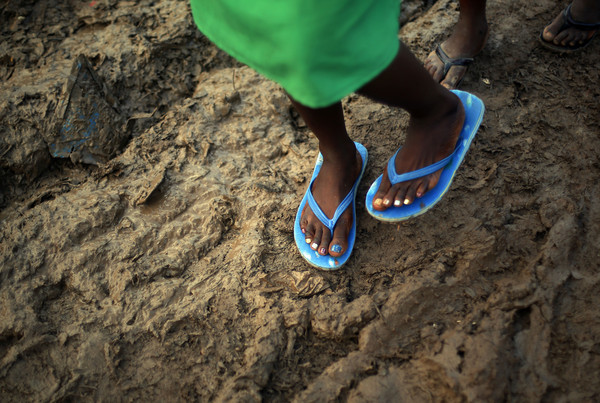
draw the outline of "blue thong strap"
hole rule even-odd
[[[310,207],[312,211],[319,220],[331,231],[331,235],[333,236],[333,232],[336,224],[338,220],[342,213],[346,210],[353,200],[354,186],[338,206],[334,214],[333,218],[330,219],[322,210],[314,198],[312,194],[312,187],[314,179],[309,186],[307,199]]]
[[[396,152],[388,162],[387,168],[388,176],[392,185],[422,177],[433,173],[443,168],[450,163],[460,147],[457,146],[451,155],[441,160],[428,166],[409,172],[401,174],[397,174],[395,167],[395,160],[400,148]]]

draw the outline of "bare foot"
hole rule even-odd
[[[555,18],[549,25],[545,27],[542,33],[542,39],[547,42],[560,46],[567,47],[578,47],[591,39],[600,27],[597,26],[598,29],[591,29],[591,27],[583,28],[576,25],[572,26],[564,25],[568,18],[565,13],[570,14],[571,20],[578,24],[600,24],[600,2],[596,1],[582,0],[574,0],[572,4]]]
[[[409,172],[419,169],[441,160],[453,152],[465,119],[465,111],[458,97],[452,94],[453,100],[427,117],[417,118],[411,117],[407,133],[406,143],[397,155],[395,161],[395,167],[398,174]],[[390,207],[413,203],[415,199],[421,197],[438,183],[442,170],[426,176],[409,181],[398,183],[392,186],[389,180],[386,166],[381,184],[373,199],[373,209],[383,211]]]
[[[336,209],[352,188],[361,171],[362,161],[360,154],[354,147],[354,152],[343,152],[332,155],[323,153],[324,161],[317,177],[312,185],[312,195],[321,209],[329,218],[333,217]],[[317,218],[310,208],[307,203],[302,213],[300,224],[301,229],[305,236],[305,241],[316,251],[321,255],[330,255],[334,257],[339,257],[345,252],[348,246],[348,236],[352,227],[353,219],[353,210],[350,205],[338,220],[333,233]]]
[[[453,32],[449,38],[440,45],[443,51],[452,59],[474,58],[483,48],[487,40],[489,30],[487,22],[484,16],[474,21],[460,18],[455,27]],[[466,73],[468,67],[464,65],[454,65],[444,75],[444,63],[434,50],[428,56],[424,64],[426,69],[436,82],[438,82],[448,89],[455,89],[458,85]]]

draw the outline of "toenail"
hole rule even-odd
[[[340,253],[342,251],[342,247],[341,246],[336,244],[331,247],[331,250],[335,253]]]
[[[381,205],[382,203],[382,199],[376,199],[374,202],[375,205]]]
[[[399,200],[395,200],[394,204],[395,206],[399,206],[401,205],[401,201]]]
[[[324,255],[326,254],[326,250],[325,248],[321,248],[320,251],[321,254]]]
[[[410,202],[411,201],[407,198],[404,200],[404,204],[408,205]]]
[[[310,244],[312,241],[312,239],[310,238],[305,238],[305,242],[308,244]]]
[[[388,206],[389,204],[390,206],[390,201],[389,199],[385,199],[384,201],[384,205]]]
[[[303,228],[302,227],[301,231],[304,235],[306,232],[307,231]]]
[[[315,251],[318,247],[318,245],[316,242],[311,244],[311,248],[315,249]]]

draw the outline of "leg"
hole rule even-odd
[[[327,108],[314,109],[302,105],[292,99],[292,102],[309,127],[319,140],[319,149],[323,156],[324,161],[320,171],[312,186],[312,193],[319,206],[328,217],[332,218],[337,207],[351,189],[361,170],[362,162],[354,144],[346,132],[341,101]],[[335,257],[341,256],[347,248],[347,240],[354,218],[350,206],[343,214],[338,221],[333,234],[320,221],[313,213],[307,204],[302,214],[301,226],[306,242],[310,244],[312,249],[323,255],[329,254]]]
[[[460,101],[456,96],[443,87],[434,82],[420,63],[405,46],[401,44],[400,51],[391,65],[372,81],[360,89],[360,93],[381,102],[407,110],[411,116],[405,143],[396,159],[395,166],[398,173],[413,171],[443,159],[453,151],[464,121],[464,110]],[[374,199],[373,206],[376,210],[385,210],[393,204],[397,206],[411,203],[437,184],[441,171],[432,174],[422,178],[391,185],[388,178],[386,168],[381,185]]]
[[[547,42],[560,46],[567,47],[575,47],[583,44],[592,38],[592,37],[600,27],[599,25],[597,29],[581,29],[577,27],[563,27],[564,19],[562,11],[549,25],[545,27],[542,33],[542,39]],[[586,24],[596,24],[600,23],[600,0],[573,0],[571,8],[571,16],[576,22]]]
[[[486,42],[488,34],[488,26],[485,13],[486,7],[486,0],[460,0],[460,10],[459,19],[450,37],[444,42],[440,46],[445,53],[452,59],[465,58],[472,58],[482,50]],[[425,67],[436,82],[439,82],[447,88],[450,89],[456,88],[458,84],[466,72],[467,66],[452,66],[445,76],[443,63],[434,50],[429,55],[425,62]]]

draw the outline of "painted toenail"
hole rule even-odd
[[[325,248],[321,248],[320,251],[321,254],[324,255],[326,254],[326,250]]]
[[[395,206],[399,206],[401,205],[401,201],[399,200],[395,200],[394,205]]]
[[[374,202],[375,205],[381,205],[382,203],[382,199],[376,199]]]
[[[340,253],[342,251],[342,247],[341,246],[336,244],[331,247],[331,250],[335,253]]]
[[[390,201],[389,199],[385,199],[384,201],[384,205],[388,206],[390,205]]]
[[[404,200],[404,204],[408,205],[410,202],[411,201],[407,198]]]
[[[318,247],[318,245],[316,242],[311,244],[311,248],[315,249],[315,251]]]
[[[312,241],[312,239],[310,238],[305,238],[305,242],[308,244],[310,244]]]
[[[301,231],[304,235],[306,232],[307,231],[303,228],[302,227]]]

